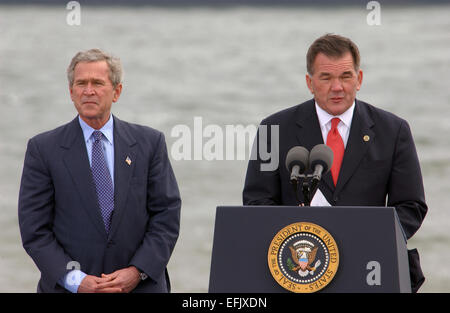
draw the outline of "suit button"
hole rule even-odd
[[[339,195],[338,197],[337,195],[333,197],[333,199],[335,202],[339,201]]]

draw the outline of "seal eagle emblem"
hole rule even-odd
[[[329,284],[336,274],[339,262],[339,254],[337,245],[333,237],[325,229],[318,225],[311,223],[302,222],[289,225],[280,230],[273,239],[269,248],[268,255],[268,264],[271,273],[276,282],[284,288],[292,292],[307,293],[314,292],[320,290]]]
[[[288,246],[291,252],[291,256],[293,261],[298,266],[293,266],[292,263],[291,259],[288,259],[289,267],[292,271],[298,272],[301,277],[305,277],[309,274],[313,275],[315,271],[320,265],[322,261],[318,260],[312,267],[312,263],[315,261],[318,248],[312,243],[306,240],[300,240],[293,245],[295,246]]]

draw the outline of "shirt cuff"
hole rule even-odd
[[[82,281],[82,280],[88,275],[83,272],[79,270],[73,270],[69,272],[58,281],[61,286],[62,286],[69,291],[73,293],[77,293],[79,285],[80,285]]]

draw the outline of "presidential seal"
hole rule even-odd
[[[276,282],[286,289],[293,292],[300,293],[311,293],[320,290],[328,285],[334,277],[337,271],[339,263],[339,254],[337,245],[333,237],[325,229],[318,225],[306,222],[299,222],[287,226],[282,229],[276,234],[271,243],[268,252],[268,265],[271,273]]]

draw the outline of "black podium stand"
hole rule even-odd
[[[304,222],[319,225],[328,231],[334,239],[339,251],[339,264],[333,279],[320,292],[411,292],[406,242],[404,235],[394,208],[388,207],[303,207],[281,206],[217,206],[211,264],[209,292],[216,293],[273,293],[290,292],[278,283],[272,275],[268,263],[268,252],[274,237],[285,227],[294,223]]]

